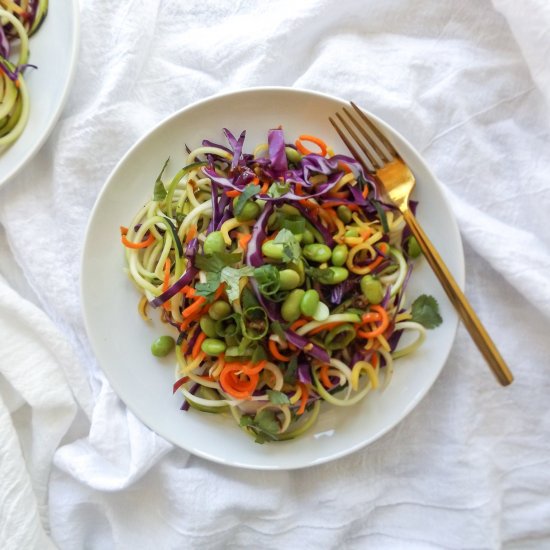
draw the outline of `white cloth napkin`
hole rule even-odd
[[[550,548],[550,417],[548,411],[550,341],[550,232],[547,225],[550,202],[550,89],[549,48],[550,8],[546,0],[481,2],[318,0],[307,2],[276,1],[268,3],[160,0],[123,1],[83,0],[81,53],[75,83],[61,120],[41,151],[16,179],[0,189],[0,494],[0,548],[8,548],[308,548]],[[444,372],[426,398],[401,424],[370,447],[335,462],[298,472],[257,472],[234,469],[206,462],[168,444],[135,418],[113,392],[96,363],[83,329],[79,295],[79,259],[87,220],[99,190],[114,165],[137,138],[174,110],[214,93],[258,85],[282,85],[310,88],[355,100],[397,127],[423,154],[451,196],[465,244],[468,295],[517,377],[507,390],[498,386],[465,331],[461,328]]]

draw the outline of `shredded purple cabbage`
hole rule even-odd
[[[165,302],[170,299],[176,294],[185,286],[191,284],[193,280],[198,272],[198,270],[191,265],[191,262],[189,262],[186,270],[179,280],[174,283],[173,285],[160,295],[149,302],[150,305],[155,308],[161,306]]]
[[[235,137],[228,129],[224,128],[223,130],[231,149],[233,156],[231,167],[232,172],[240,163],[242,154],[243,145],[245,138],[246,132],[242,131],[238,139],[235,138]]]
[[[200,384],[196,383],[188,390],[193,396],[197,392],[200,387]],[[185,398],[180,408],[180,410],[184,411],[188,411],[190,407],[189,403]]]
[[[299,335],[295,332],[291,330],[285,330],[285,335],[288,341],[300,349],[305,353],[325,363],[329,363],[330,358],[327,352],[322,348],[314,343],[309,341],[306,337]]]
[[[273,129],[268,131],[268,146],[269,156],[271,163],[271,167],[277,175],[274,179],[286,171],[288,168],[287,160],[285,150],[285,145],[283,131],[280,129]]]
[[[312,384],[311,367],[309,363],[299,363],[297,370],[297,376],[298,380],[305,384]]]

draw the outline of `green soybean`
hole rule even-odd
[[[211,318],[216,321],[224,318],[230,314],[232,310],[231,306],[226,302],[222,300],[218,300],[211,305],[208,313]]]
[[[280,290],[290,290],[294,289],[299,286],[300,282],[300,276],[295,270],[291,269],[284,269],[279,272]]]
[[[208,234],[204,242],[204,254],[214,254],[222,252],[225,250],[225,244],[222,233],[219,231],[214,231]]]
[[[261,248],[263,255],[273,259],[279,260],[283,258],[283,245],[279,243],[275,243],[271,240],[270,240],[263,243]]]
[[[209,337],[214,338],[217,336],[216,325],[215,321],[211,317],[207,315],[203,315],[200,320],[200,327],[203,332]]]
[[[260,215],[261,209],[259,205],[252,201],[247,201],[241,211],[236,217],[240,221],[247,221],[255,219]]]
[[[288,322],[293,322],[299,318],[301,313],[300,306],[301,301],[305,293],[304,289],[295,289],[286,297],[282,305],[281,310],[281,314],[284,320]]]
[[[303,249],[303,255],[309,260],[314,261],[320,263],[328,261],[331,257],[332,253],[330,248],[324,244],[317,244],[313,244],[305,245]]]
[[[314,315],[320,302],[320,298],[318,293],[315,289],[310,289],[305,292],[301,300],[300,305],[300,309],[303,315],[311,317]]]
[[[417,258],[422,252],[419,244],[417,240],[414,236],[410,236],[408,240],[407,241],[407,251],[408,255],[412,258]]]
[[[159,357],[163,357],[169,354],[175,346],[175,340],[170,336],[165,335],[158,338],[152,343],[151,348],[151,352],[154,356]]]
[[[293,270],[297,272],[299,276],[299,282],[298,286],[302,286],[305,281],[305,269],[304,262],[300,259],[295,262],[289,263],[288,266]]]
[[[344,237],[359,237],[359,233],[358,230],[352,229],[351,230],[347,230],[344,235]]]
[[[346,262],[348,254],[348,247],[344,244],[338,244],[332,251],[332,256],[331,261],[334,266],[343,266]]]
[[[315,243],[315,238],[313,234],[309,229],[305,229],[303,235],[302,243],[306,245],[311,244]]]
[[[302,158],[302,155],[296,149],[287,146],[285,149],[286,156],[289,162],[296,164],[300,162]]]
[[[333,274],[331,280],[326,282],[326,284],[338,284],[346,280],[349,276],[349,272],[346,268],[337,266],[332,266],[328,268]]]
[[[381,283],[375,276],[371,275],[366,275],[362,277],[360,283],[360,287],[363,294],[371,304],[379,304],[383,300],[384,296],[384,291],[383,287]]]
[[[218,356],[226,350],[226,346],[225,342],[219,339],[213,338],[206,338],[201,345],[201,350],[208,355],[214,356]]]
[[[352,213],[349,207],[348,207],[344,205],[339,205],[337,208],[337,214],[340,220],[346,224],[352,221]]]

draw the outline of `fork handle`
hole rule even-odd
[[[464,294],[458,285],[439,254],[423,230],[411,211],[407,209],[403,213],[404,218],[432,269],[441,283],[451,302],[456,309],[470,335],[492,370],[498,381],[504,386],[508,385],[513,381],[514,377]]]

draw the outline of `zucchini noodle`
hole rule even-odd
[[[28,121],[30,109],[30,99],[23,73],[29,66],[29,38],[40,26],[46,15],[48,2],[44,0],[0,0],[0,138],[0,149],[9,146],[20,137]],[[17,57],[13,55],[12,51],[18,51]]]
[[[174,335],[177,364],[175,390],[184,396],[183,409],[222,414],[229,412],[239,426],[259,442],[284,441],[302,436],[313,427],[324,403],[347,408],[390,386],[397,358],[414,352],[426,339],[426,330],[421,322],[432,299],[424,296],[423,307],[405,306],[405,290],[414,262],[403,246],[408,237],[401,214],[379,200],[375,182],[352,158],[336,154],[316,136],[301,136],[328,153],[324,156],[285,142],[281,128],[268,132],[268,142],[257,145],[252,154],[243,153],[244,131],[238,139],[225,129],[228,146],[206,141],[182,157],[184,163],[171,178],[164,174],[168,160],[154,183],[151,199],[140,208],[128,227],[121,227],[128,276],[141,293],[138,310],[144,320],[149,320],[149,307],[160,310],[160,318]],[[412,342],[399,347],[400,336],[409,332],[417,336]]]

